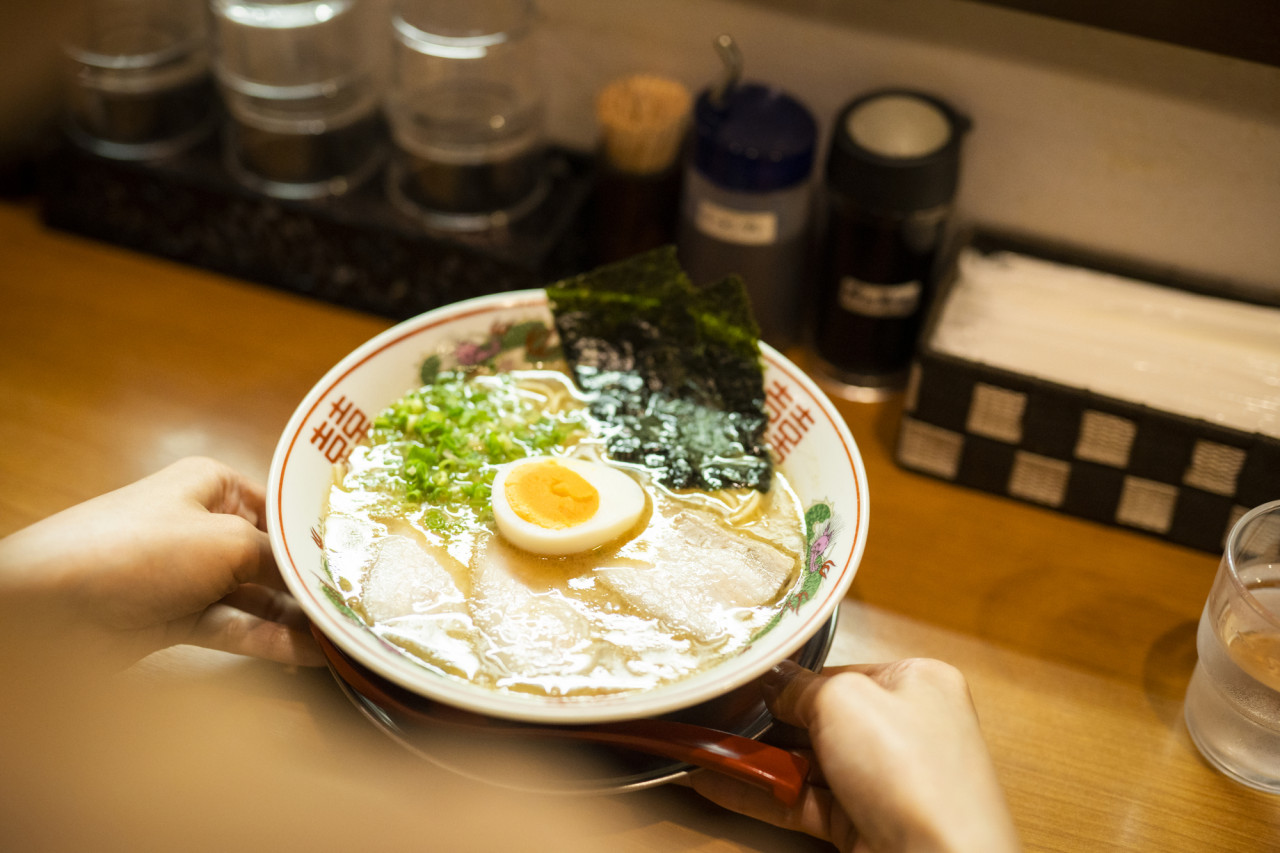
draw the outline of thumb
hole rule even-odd
[[[786,724],[807,728],[812,721],[813,695],[822,682],[821,676],[788,659],[779,663],[764,676],[761,685],[767,707],[775,718]]]
[[[817,719],[817,699],[819,692],[827,687],[829,682],[837,681],[836,692],[847,695],[851,690],[862,696],[868,691],[876,692],[901,680],[911,661],[899,661],[884,663],[851,664],[823,669],[823,673],[815,673],[788,659],[779,663],[763,677],[761,684],[766,703],[771,713],[782,722],[811,730]]]

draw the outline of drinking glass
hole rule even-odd
[[[71,65],[67,123],[69,137],[82,147],[102,156],[127,160],[145,160],[171,156],[186,150],[212,131],[216,118],[216,95],[210,74],[207,16],[203,0],[81,0],[63,47]]]
[[[1280,500],[1254,508],[1240,518],[1229,533],[1220,565],[1200,620],[1197,637],[1198,661],[1187,691],[1184,713],[1189,733],[1202,755],[1225,774],[1249,787],[1280,794]]]
[[[544,194],[543,95],[538,79],[533,35],[534,7],[530,0],[398,0],[391,19],[394,38],[391,75],[386,110],[396,151],[389,172],[388,194],[401,209],[433,227],[456,231],[474,231],[502,225],[530,212]]]
[[[386,11],[381,0],[210,0],[215,27],[216,74],[229,114],[224,150],[227,169],[248,187],[273,197],[303,199],[340,195],[351,190],[375,173],[382,156],[380,112],[384,74]]]

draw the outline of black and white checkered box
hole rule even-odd
[[[1280,497],[1280,440],[1263,434],[1248,433],[962,359],[929,348],[930,332],[948,292],[943,285],[912,369],[896,451],[897,462],[907,469],[1092,520],[1131,529],[1197,549],[1220,553],[1231,525],[1249,508]]]

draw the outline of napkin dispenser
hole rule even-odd
[[[1010,235],[979,231],[962,240],[954,250],[913,361],[895,453],[899,465],[912,471],[1210,552],[1220,552],[1231,524],[1249,508],[1280,496],[1280,299],[1161,273],[1127,262]]]

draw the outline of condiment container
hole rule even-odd
[[[70,64],[67,127],[69,137],[82,147],[101,156],[125,160],[147,160],[177,155],[206,137],[215,125],[217,98],[210,73],[209,29],[203,0],[82,0],[63,47]]]
[[[835,121],[825,174],[826,224],[812,340],[821,372],[838,381],[842,395],[852,399],[879,399],[903,388],[920,329],[935,287],[939,253],[950,217],[959,174],[961,140],[970,122],[945,102],[926,93],[890,88],[863,95],[845,106]]]
[[[223,143],[228,171],[252,190],[280,198],[317,198],[344,194],[364,182],[377,170],[382,158],[380,107],[384,78],[381,61],[386,23],[378,0],[337,0],[290,2],[212,0],[216,53],[215,66],[220,90],[229,114]]]
[[[394,38],[391,81],[386,105],[395,147],[387,194],[403,210],[432,228],[450,231],[478,231],[502,226],[532,211],[547,193],[544,129],[544,97],[539,78],[534,34],[535,8],[531,0],[399,0],[392,17]]]
[[[704,284],[734,273],[743,277],[764,341],[784,349],[799,340],[807,260],[811,243],[811,180],[817,131],[816,121],[805,105],[782,89],[756,82],[739,83],[732,67],[727,83],[699,94],[694,111],[694,136],[683,189],[678,244],[679,258],[695,283]]]
[[[635,74],[613,80],[601,90],[596,99],[596,113],[600,128],[600,141],[592,200],[591,231],[594,261],[602,264],[675,242],[682,173],[680,157],[688,128],[692,98],[687,88],[676,80],[652,74]]]

